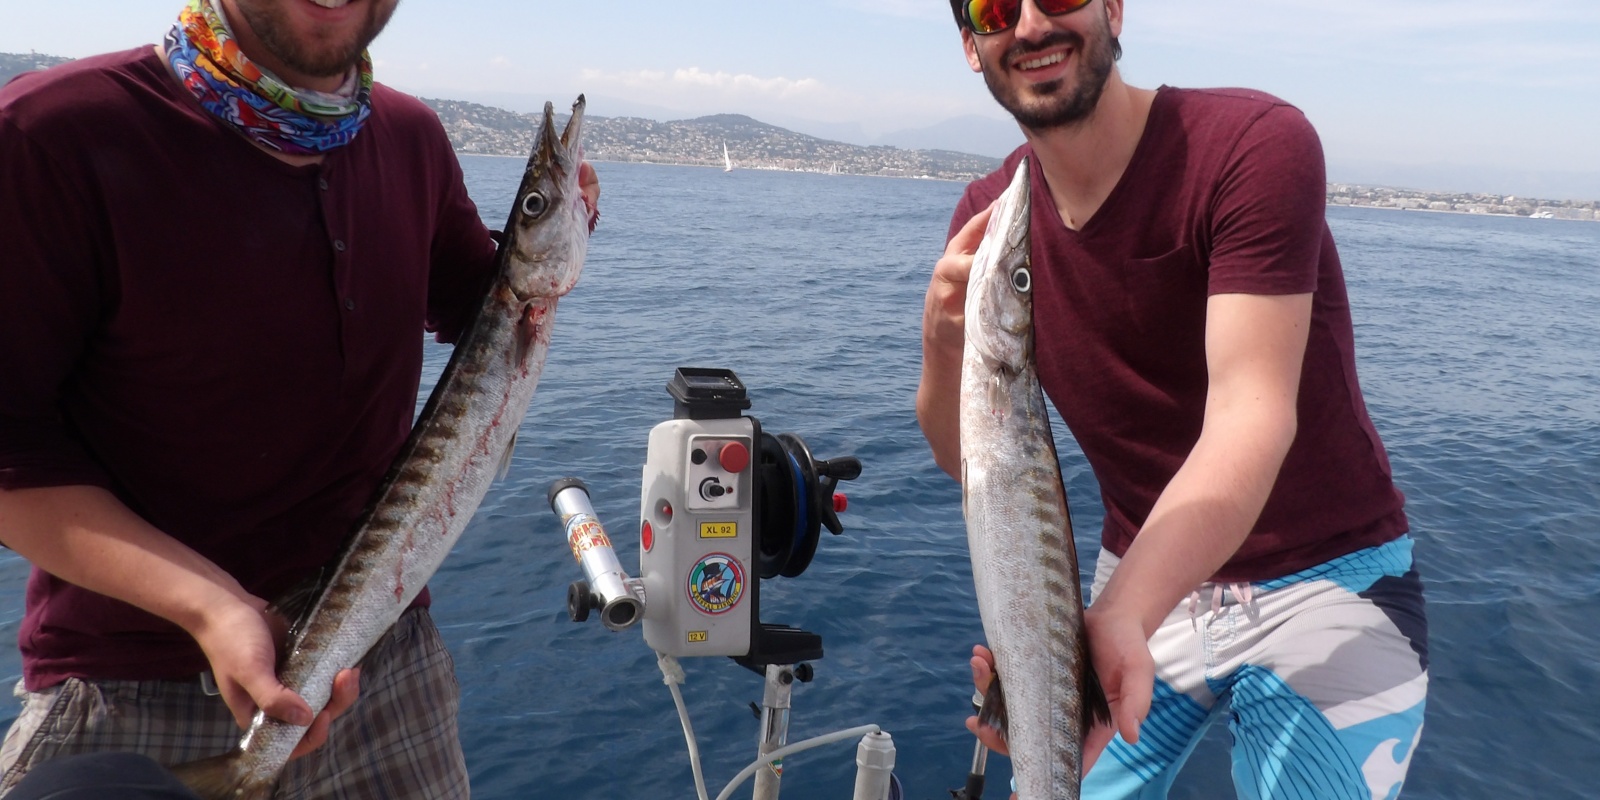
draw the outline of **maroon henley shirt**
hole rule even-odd
[[[329,153],[321,165],[298,167],[280,162],[201,109],[179,86],[149,46],[21,75],[0,90],[0,489],[88,484],[107,488],[144,519],[218,563],[253,593],[271,600],[332,558],[409,432],[417,395],[425,327],[448,342],[467,321],[492,268],[494,244],[467,194],[457,160],[435,114],[417,100],[379,85],[372,92],[372,114],[352,144]],[[136,680],[192,677],[207,666],[194,641],[170,622],[33,570],[19,637],[28,689],[42,689],[69,677]]]

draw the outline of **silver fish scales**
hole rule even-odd
[[[579,183],[584,100],[580,95],[562,134],[557,136],[553,107],[548,103],[496,257],[496,274],[474,319],[462,336],[410,435],[333,567],[318,587],[315,600],[293,628],[278,677],[318,712],[328,703],[335,674],[354,665],[410,605],[459,538],[496,477],[508,463],[517,430],[529,406],[546,358],[557,301],[576,284],[588,242],[588,214]],[[271,796],[282,768],[306,729],[269,718],[259,711],[233,753],[178,767],[175,772],[203,797],[252,800]]]
[[[996,679],[984,698],[983,722],[998,726],[1006,736],[1020,800],[1079,798],[1083,734],[1089,717],[1110,718],[1088,659],[1078,565],[1064,489],[1044,398],[1035,370],[1030,243],[1030,161],[1023,159],[1007,189],[996,202],[970,272],[965,309],[965,338],[960,395],[960,431],[963,502],[974,581],[984,630],[996,662]]]

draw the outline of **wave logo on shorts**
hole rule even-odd
[[[690,572],[687,584],[687,593],[690,600],[699,610],[707,614],[716,615],[729,611],[742,599],[745,583],[743,568],[734,557],[722,553],[711,553],[700,559]]]

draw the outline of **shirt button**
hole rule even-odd
[[[334,249],[338,252],[344,252],[346,248],[345,243],[341,240],[334,240],[333,245]]]
[[[328,181],[324,178],[319,178],[318,183],[319,190],[326,191],[329,189],[329,185]]]
[[[353,311],[356,307],[356,302],[352,299],[346,299],[345,304],[345,309]]]

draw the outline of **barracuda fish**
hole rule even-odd
[[[552,106],[548,104],[496,257],[497,274],[471,326],[465,331],[405,444],[336,562],[316,591],[316,600],[293,627],[279,677],[317,712],[327,704],[336,672],[354,665],[408,607],[452,548],[496,477],[508,465],[517,430],[530,403],[545,361],[557,302],[577,282],[588,244],[588,214],[579,186],[584,98],[579,96],[563,134],[557,136]],[[268,718],[259,711],[234,752],[179,767],[174,771],[203,797],[248,800],[270,797],[285,763],[306,729]]]
[[[1005,733],[1020,800],[1079,798],[1083,734],[1093,718],[1109,722],[1109,710],[1088,658],[1077,560],[1060,469],[1034,359],[1029,221],[1030,203],[1029,161],[1024,159],[1005,193],[997,201],[972,266],[967,291],[960,408],[963,502],[973,574],[984,631],[996,660],[996,676],[984,699],[980,721]]]

